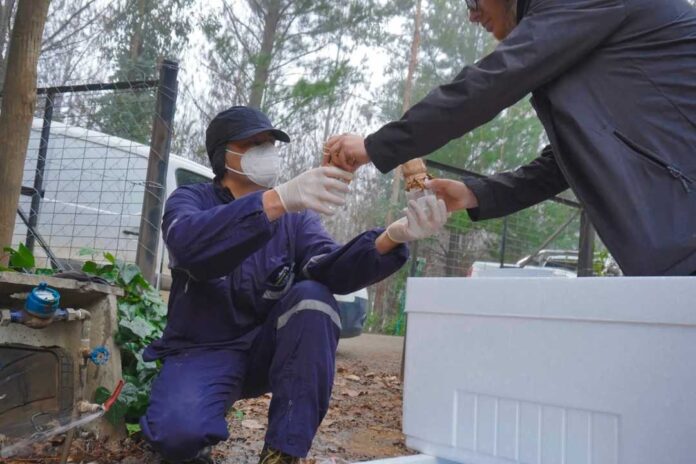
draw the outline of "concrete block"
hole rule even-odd
[[[61,296],[60,307],[65,308],[85,309],[91,313],[89,340],[90,349],[100,345],[106,346],[110,352],[111,356],[107,364],[98,367],[89,362],[87,369],[87,379],[82,398],[74,397],[74,403],[83,398],[92,402],[94,391],[102,385],[112,391],[121,377],[121,359],[119,350],[114,343],[113,336],[117,328],[117,297],[123,293],[119,288],[104,285],[59,278],[5,272],[0,274],[0,309],[21,309],[24,303],[22,297],[42,282],[59,291]],[[15,323],[0,327],[0,348],[14,346],[24,346],[42,348],[60,347],[73,361],[73,376],[74,392],[78,392],[80,357],[82,321],[58,321],[42,329],[34,329]],[[116,438],[122,436],[123,430],[111,428],[106,421],[102,420],[93,426],[98,433]],[[3,379],[0,379],[0,391],[3,387]],[[46,382],[57,381],[47,377]]]

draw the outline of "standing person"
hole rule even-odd
[[[583,205],[602,240],[627,275],[686,275],[696,272],[696,9],[684,0],[467,0],[471,21],[481,24],[501,42],[492,53],[462,70],[452,82],[436,88],[398,121],[391,122],[366,138],[355,135],[336,136],[329,139],[324,163],[350,170],[371,161],[383,173],[410,159],[428,154],[485,123],[531,92],[532,102],[551,142],[533,162],[516,170],[481,179],[466,179],[462,182],[435,180],[428,185],[438,196],[445,199],[449,210],[467,209],[473,221],[504,216],[543,201],[570,187]]]
[[[328,408],[333,383],[336,349],[341,325],[334,293],[349,293],[379,281],[398,270],[409,256],[404,242],[427,237],[441,228],[448,218],[444,201],[411,202],[406,216],[386,228],[365,231],[345,245],[339,245],[328,235],[315,211],[328,214],[344,203],[351,174],[334,167],[315,168],[275,187],[279,171],[279,156],[275,141],[290,142],[288,134],[273,127],[264,113],[249,107],[233,107],[217,115],[206,130],[206,147],[216,177],[213,182],[180,187],[167,199],[163,221],[163,237],[169,253],[173,280],[164,335],[145,350],[145,361],[162,360],[164,365],[152,387],[149,408],[140,423],[145,437],[168,462],[211,462],[208,447],[228,438],[226,412],[236,400],[272,392],[265,444],[259,463],[266,464],[296,463],[309,452],[314,435]]]

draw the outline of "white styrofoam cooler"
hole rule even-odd
[[[453,462],[432,456],[425,455],[419,454],[421,455],[415,455],[383,459],[365,462],[361,462],[361,464],[457,464]]]
[[[469,464],[696,464],[696,278],[681,278],[593,278],[573,279],[511,278],[489,279],[429,278],[409,279],[407,294],[408,325],[404,395],[404,429],[408,446],[428,455]]]

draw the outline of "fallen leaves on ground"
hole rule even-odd
[[[402,386],[394,367],[395,363],[379,365],[379,360],[364,360],[371,365],[356,359],[342,360],[339,356],[330,407],[314,441],[307,464],[347,463],[410,454],[404,443],[404,438],[401,432]],[[267,394],[260,397],[237,402],[228,415],[230,439],[213,448],[213,455],[221,464],[256,464],[263,445],[271,396]],[[71,448],[69,462],[87,464],[93,463],[106,464],[159,464],[159,459],[142,440],[135,438],[112,444],[90,436],[83,436],[75,439]],[[60,439],[55,441],[36,444],[18,456],[0,462],[10,464],[28,463],[39,464],[54,464],[59,461],[62,445]]]
[[[411,454],[405,446],[401,426],[402,400],[402,385],[396,372],[389,371],[376,373],[360,361],[338,360],[330,408],[318,431],[307,463],[323,464],[333,458],[338,462],[350,462]],[[263,445],[270,395],[238,402],[229,416],[230,440],[216,447],[216,456],[226,464],[255,464]],[[262,429],[244,427],[245,421],[254,420],[264,425]]]

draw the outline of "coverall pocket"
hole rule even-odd
[[[276,268],[270,273],[265,282],[265,289],[262,297],[266,300],[276,301],[283,297],[290,289],[294,283],[295,277],[294,271],[295,265],[294,263],[284,263]]]

